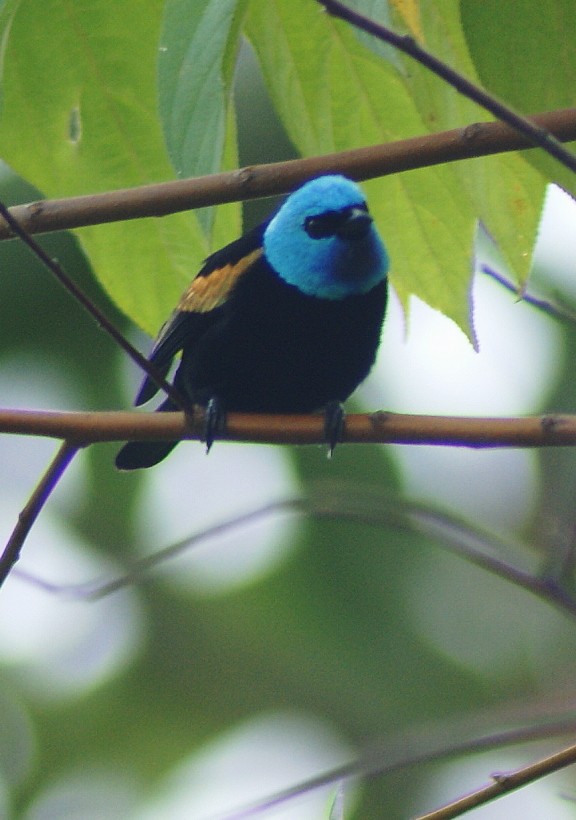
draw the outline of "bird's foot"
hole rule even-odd
[[[216,438],[225,431],[226,423],[226,412],[220,400],[216,397],[212,397],[208,402],[205,409],[204,420],[204,432],[203,437],[206,447],[206,453],[208,454]]]
[[[331,458],[336,446],[342,439],[344,427],[345,413],[342,404],[337,401],[332,401],[327,404],[325,408],[324,436],[328,447],[328,458]]]

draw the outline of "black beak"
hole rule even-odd
[[[367,234],[373,221],[369,213],[364,208],[356,207],[352,207],[346,213],[346,217],[342,221],[337,230],[337,235],[344,240],[356,240],[364,238]]]

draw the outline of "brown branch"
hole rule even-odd
[[[19,225],[31,234],[76,228],[89,225],[147,217],[158,217],[190,209],[287,193],[311,177],[332,172],[339,172],[359,181],[447,162],[530,148],[531,142],[512,128],[500,122],[484,122],[436,134],[420,136],[396,142],[321,156],[249,167],[229,172],[65,199],[45,200],[11,207],[10,212]],[[539,129],[545,129],[562,141],[576,140],[576,107],[536,115],[528,119]],[[14,232],[4,220],[0,220],[0,240],[14,237]]]
[[[520,448],[576,445],[576,416],[559,414],[528,417],[493,418],[414,415],[378,411],[370,414],[351,414],[346,416],[342,442],[370,444],[379,443],[426,444],[479,448],[514,447]],[[79,446],[105,441],[201,439],[204,431],[203,410],[197,407],[197,412],[189,416],[182,413],[90,412],[67,412],[0,409],[0,433],[21,434],[65,439]],[[322,444],[325,440],[323,415],[306,414],[298,415],[230,413],[227,419],[226,430],[218,437],[224,440],[279,444]]]
[[[576,173],[576,155],[564,148],[561,144],[548,130],[517,113],[508,106],[468,79],[422,47],[412,36],[398,34],[392,30],[358,13],[336,0],[317,0],[328,13],[345,21],[380,40],[392,45],[431,71],[451,85],[456,91],[472,100],[521,134],[534,145],[542,149],[571,171]]]
[[[18,521],[0,557],[0,586],[3,584],[11,570],[20,557],[21,548],[37,517],[78,450],[77,446],[65,440],[23,509],[19,514]]]
[[[227,820],[236,820],[253,817],[324,787],[361,778],[386,775],[432,762],[440,762],[464,755],[478,753],[526,742],[540,740],[560,735],[572,734],[576,729],[576,722],[572,717],[562,721],[516,728],[458,742],[446,743],[445,739],[425,742],[421,736],[415,735],[398,744],[401,750],[388,743],[385,747],[370,750],[355,760],[309,779],[226,815]],[[411,754],[404,750],[406,746],[418,750]]]
[[[542,759],[535,763],[509,773],[500,773],[492,775],[493,782],[434,811],[419,816],[414,820],[448,820],[459,816],[472,809],[485,804],[497,798],[510,793],[519,788],[534,782],[549,774],[576,763],[576,744],[561,751]]]

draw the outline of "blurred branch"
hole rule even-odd
[[[126,574],[110,581],[65,585],[51,583],[24,571],[15,570],[20,578],[51,593],[60,594],[72,599],[97,600],[139,581],[153,568],[207,540],[278,512],[304,512],[314,517],[356,521],[370,525],[403,526],[437,537],[440,526],[441,546],[456,553],[489,571],[530,591],[576,617],[576,601],[559,596],[544,583],[500,559],[491,556],[470,545],[477,542],[488,549],[502,546],[498,541],[445,513],[420,504],[400,501],[395,497],[371,496],[358,492],[355,498],[348,490],[338,492],[321,486],[307,498],[290,498],[268,504],[215,525],[165,548],[135,563]],[[381,775],[422,764],[575,731],[576,723],[572,720],[510,730],[474,739],[447,744],[429,735],[425,743],[420,735],[410,744],[405,740],[403,745],[416,746],[420,751],[414,755],[392,748],[372,749],[353,762],[290,788],[230,816],[248,817],[318,788],[354,778]],[[520,787],[576,761],[576,746],[565,750],[512,773],[494,776],[494,783],[419,819],[424,820],[444,820]],[[425,528],[431,524],[437,527],[433,533]]]
[[[346,416],[342,439],[343,443],[365,443],[427,444],[447,446],[464,446],[478,449],[508,447],[520,448],[576,445],[576,415],[556,414],[528,417],[493,418],[415,415],[378,411],[367,414],[351,414]],[[193,413],[81,412],[68,412],[0,409],[0,433],[20,434],[65,439],[78,446],[107,441],[142,440],[201,440],[204,432],[204,410],[197,406]],[[219,438],[230,441],[247,441],[272,444],[325,444],[324,417],[320,414],[285,415],[281,414],[231,413],[227,417],[226,428]]]
[[[78,449],[76,445],[65,440],[23,509],[19,514],[18,521],[0,557],[0,587],[3,583],[20,556],[20,552],[25,540],[40,512],[75,455]]]
[[[287,193],[311,177],[329,173],[339,172],[359,181],[437,164],[533,147],[531,140],[502,122],[473,123],[465,127],[390,143],[321,156],[248,167],[230,172],[63,199],[45,200],[11,207],[9,211],[13,218],[28,234],[32,234],[145,217],[158,217],[190,209]],[[549,131],[562,141],[576,140],[576,107],[535,115],[528,120],[538,132]],[[5,220],[0,220],[0,240],[16,236],[15,228]]]
[[[329,14],[345,21],[380,40],[390,44],[409,56],[444,80],[460,93],[478,104],[522,135],[534,145],[541,148],[571,171],[576,173],[576,156],[568,150],[545,128],[534,123],[528,118],[522,116],[423,48],[412,36],[400,35],[351,9],[336,0],[317,0]]]
[[[534,296],[525,290],[525,285],[519,287],[503,274],[488,265],[483,265],[481,271],[509,291],[517,296],[519,300],[523,301],[541,311],[558,320],[569,323],[576,324],[576,313],[569,306]]]
[[[440,547],[532,594],[569,616],[576,618],[576,600],[563,587],[560,580],[547,576],[541,577],[504,559],[500,554],[510,552],[510,546],[494,536],[462,521],[450,514],[427,505],[388,495],[370,493],[370,488],[346,487],[344,491],[340,488],[313,488],[308,496],[289,498],[270,503],[224,521],[161,549],[131,565],[125,574],[108,581],[90,581],[72,585],[55,584],[19,570],[19,577],[48,592],[74,599],[96,600],[143,580],[152,569],[223,533],[232,532],[250,523],[281,512],[304,513],[313,518],[353,522],[369,526],[402,529],[436,539]]]
[[[49,593],[62,596],[70,600],[99,600],[124,588],[146,580],[151,570],[188,551],[199,544],[218,536],[238,529],[254,521],[260,521],[269,515],[284,511],[302,512],[306,510],[307,502],[299,497],[270,503],[216,524],[159,550],[143,558],[133,562],[124,575],[119,576],[107,581],[96,580],[77,584],[61,584],[48,581],[28,572],[19,569],[15,571],[15,575],[28,583]]]
[[[542,759],[535,763],[510,773],[499,773],[491,775],[493,782],[434,811],[419,816],[414,820],[447,820],[460,816],[470,810],[511,792],[521,787],[534,782],[549,774],[576,763],[576,744],[561,751]]]
[[[480,737],[452,743],[424,737],[421,732],[405,739],[401,746],[418,749],[418,751],[411,753],[401,749],[395,749],[390,745],[368,751],[353,761],[269,796],[269,797],[226,815],[227,820],[238,820],[255,816],[303,795],[324,787],[361,778],[386,775],[425,764],[445,761],[465,755],[479,753],[522,743],[550,738],[555,736],[571,734],[576,730],[576,721],[573,717],[565,720],[511,729]]]
[[[519,567],[504,559],[502,555],[510,552],[510,545],[492,534],[471,525],[444,511],[428,505],[399,498],[371,494],[365,488],[360,493],[357,488],[346,488],[345,492],[328,491],[322,495],[316,494],[310,503],[310,512],[317,517],[327,517],[350,520],[367,525],[378,526],[395,526],[436,539],[441,549],[463,558],[478,567],[531,593],[554,607],[566,615],[576,618],[576,600],[562,585],[561,580],[546,573],[541,575]]]

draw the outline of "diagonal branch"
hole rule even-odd
[[[576,313],[567,305],[558,300],[554,302],[548,299],[541,298],[527,292],[525,286],[520,287],[494,268],[486,264],[481,267],[481,272],[487,275],[510,292],[516,295],[519,301],[523,301],[540,311],[552,317],[565,323],[576,324]]]
[[[94,318],[97,323],[152,380],[160,388],[173,400],[178,407],[184,408],[185,404],[176,389],[164,379],[155,366],[142,355],[114,325],[100,309],[78,286],[68,275],[57,261],[49,256],[41,246],[31,237],[26,229],[22,227],[4,204],[0,201],[0,214],[12,231],[50,271],[73,298]]]
[[[438,809],[419,816],[414,820],[450,820],[463,814],[470,810],[536,781],[549,774],[576,763],[576,744],[540,760],[535,763],[509,773],[498,773],[492,775],[492,783],[477,790]]]
[[[13,567],[19,559],[22,546],[40,512],[44,506],[78,450],[77,445],[64,441],[54,458],[29,499],[26,505],[19,515],[18,521],[0,557],[0,586],[2,585]]]
[[[390,743],[385,747],[373,748],[354,760],[274,794],[250,805],[227,814],[227,820],[236,820],[258,816],[303,795],[311,793],[323,787],[348,782],[359,778],[387,775],[428,763],[445,761],[468,754],[478,753],[504,747],[573,733],[576,728],[576,722],[572,717],[565,720],[521,727],[473,738],[450,743],[443,737],[441,741],[433,739],[427,743],[423,742],[421,733],[412,739],[412,743],[407,739],[396,749]],[[411,748],[416,751],[406,751]]]
[[[158,217],[190,209],[287,193],[313,176],[339,171],[358,181],[453,161],[530,148],[533,142],[513,128],[500,122],[483,122],[435,134],[420,136],[400,141],[320,156],[249,167],[228,172],[64,199],[46,200],[15,206],[9,209],[11,215],[28,234],[42,233],[110,222],[149,217]],[[528,119],[536,129],[549,131],[562,141],[576,140],[576,107],[536,115]],[[0,218],[0,240],[14,238],[15,230],[4,220]]]
[[[530,119],[522,116],[483,89],[478,86],[425,49],[411,36],[401,35],[349,8],[337,0],[318,0],[328,13],[345,21],[380,40],[392,45],[424,66],[448,83],[457,91],[475,102],[521,134],[535,146],[540,147],[572,172],[576,172],[576,156],[568,150],[546,129],[533,123]]]

